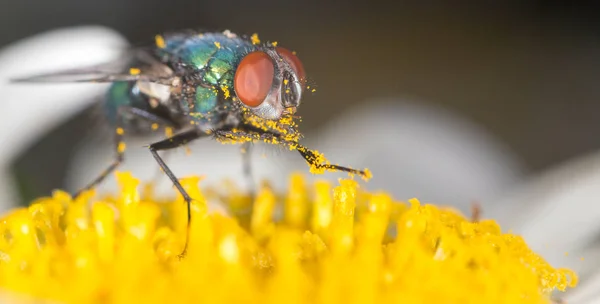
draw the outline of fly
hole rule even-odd
[[[297,118],[294,114],[299,106],[303,93],[307,90],[305,69],[295,53],[274,43],[260,43],[256,34],[251,36],[239,36],[228,31],[221,33],[214,32],[182,31],[156,36],[153,46],[132,50],[122,61],[90,67],[17,79],[13,82],[86,82],[111,83],[104,101],[105,116],[115,128],[114,136],[116,156],[112,164],[82,190],[91,189],[100,183],[123,162],[126,146],[123,137],[129,133],[148,133],[160,126],[173,130],[173,135],[149,145],[148,149],[156,161],[175,186],[187,203],[187,219],[188,231],[181,257],[185,255],[189,238],[191,198],[157,152],[179,147],[199,138],[211,137],[219,142],[241,144],[246,152],[252,143],[261,141],[297,151],[308,163],[311,173],[321,174],[327,171],[343,171],[369,179],[371,175],[369,171],[331,164],[323,155],[300,144],[301,133],[297,130]],[[110,72],[116,66],[122,67],[124,61],[127,66],[126,71]],[[249,157],[244,157],[244,171],[249,175]]]

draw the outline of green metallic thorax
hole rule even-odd
[[[195,96],[184,96],[181,101],[183,108],[189,110],[188,114],[198,122],[202,122],[217,113],[225,111],[233,106],[233,80],[237,66],[243,56],[256,48],[250,41],[241,38],[229,36],[219,33],[206,33],[197,35],[185,35],[181,34],[165,37],[165,47],[159,51],[168,56],[172,60],[194,70],[201,82],[195,87]]]
[[[176,33],[164,36],[164,45],[157,46],[155,54],[161,62],[167,65],[182,78],[184,89],[179,95],[173,94],[170,102],[178,104],[186,119],[200,127],[215,128],[229,115],[233,113],[235,93],[233,87],[233,81],[236,69],[241,59],[248,53],[257,49],[249,40],[221,33]],[[135,82],[114,82],[108,92],[105,107],[106,114],[112,123],[116,123],[119,108],[124,106],[154,113],[156,110],[149,103],[150,97],[141,92]],[[134,62],[131,66],[140,67],[141,62]]]

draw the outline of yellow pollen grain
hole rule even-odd
[[[169,127],[166,127],[165,130],[165,135],[167,138],[171,138],[173,135],[173,128]]]
[[[126,146],[125,142],[122,142],[122,141],[118,143],[117,149],[118,153],[122,153],[126,150]]]
[[[278,44],[278,42],[276,41],[274,41],[271,43],[273,47],[276,47]]]
[[[214,44],[219,50],[221,47],[221,46],[220,42],[215,41]]]
[[[155,43],[158,48],[164,49],[166,46],[166,44],[163,36],[161,35],[156,35],[155,38]]]
[[[119,128],[116,129],[116,134],[121,135],[125,134],[124,133],[124,129],[119,127]]]
[[[138,68],[130,68],[129,72],[131,76],[132,75],[139,75],[141,72],[142,71]]]
[[[153,130],[157,130],[159,127],[160,126],[156,123],[154,123],[151,125],[151,129]]]
[[[294,55],[297,55],[297,52],[296,51],[292,51],[293,56]]]
[[[260,43],[260,41],[259,37],[257,33],[253,33],[255,34],[252,34],[250,38],[251,38],[251,41],[253,45],[256,45]]]
[[[224,85],[222,87],[221,85],[221,90],[222,90],[224,94],[224,98],[229,98],[230,96],[230,92],[228,86]]]
[[[283,85],[288,85],[289,81],[288,79],[284,79],[283,83],[285,84]]]

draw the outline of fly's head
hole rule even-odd
[[[270,120],[279,120],[293,115],[300,104],[305,82],[305,73],[302,63],[294,53],[284,48],[268,45],[245,55],[238,64],[234,78],[234,90],[239,102],[253,114],[263,119]]]

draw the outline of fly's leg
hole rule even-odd
[[[284,139],[279,135],[277,134],[256,129],[251,126],[243,126],[241,131],[217,130],[214,135],[218,138],[220,137],[224,139],[238,139],[251,138],[257,140],[261,140],[268,143],[271,143],[275,141],[282,145],[292,147],[300,153],[300,154],[315,171],[320,172],[325,170],[336,171],[341,171],[362,176],[365,179],[370,179],[372,174],[367,170],[359,170],[348,167],[326,163],[326,160],[324,156],[318,152],[310,149],[294,141],[289,141]]]
[[[112,163],[95,179],[86,186],[75,193],[73,197],[76,197],[84,191],[89,190],[97,186],[123,162],[126,145],[123,139],[125,131],[122,127],[125,115],[132,115],[149,122],[159,123],[171,125],[173,124],[164,119],[146,111],[136,108],[125,106],[120,106],[117,113],[118,120],[117,118],[115,133],[114,132],[115,157]]]
[[[163,175],[163,172],[158,168],[155,173],[153,177],[150,180],[149,185],[153,186],[153,187],[157,185],[160,179]],[[165,154],[167,153],[163,154],[162,158],[164,161],[168,161],[169,154]]]
[[[81,189],[74,194],[73,197],[77,197],[84,191],[90,190],[95,187],[99,184],[121,164],[124,158],[124,152],[126,148],[123,138],[124,131],[119,122],[115,131],[114,140],[116,156],[112,163],[106,168],[102,172],[99,176],[82,189]]]
[[[310,166],[318,171],[321,170],[340,171],[359,175],[366,179],[370,178],[370,173],[365,170],[359,170],[343,166],[336,165],[325,163],[323,163],[324,157],[318,152],[296,143],[296,149],[300,154],[306,161]]]
[[[252,173],[251,158],[251,153],[252,145],[250,142],[246,142],[242,144],[241,152],[242,154],[243,169],[243,173],[249,187],[252,196],[254,196],[255,190],[255,186],[253,177]]]
[[[150,181],[150,185],[154,185],[158,184],[159,180],[162,176],[163,172],[158,168],[155,174],[151,179]],[[167,125],[165,129],[164,129],[166,138],[167,137],[171,137],[172,135],[172,127],[168,125]],[[166,153],[163,153],[162,159],[166,161],[168,160],[168,157],[172,154],[168,153],[171,151],[167,151]],[[160,126],[155,129],[157,129],[157,131]],[[171,128],[171,130],[167,129]]]
[[[158,153],[158,151],[168,150],[176,148],[186,144],[196,139],[206,136],[208,135],[201,131],[194,129],[176,135],[172,137],[152,144],[148,147],[152,155],[162,170],[169,178],[182,196],[187,204],[187,228],[185,244],[183,249],[178,258],[183,258],[185,255],[187,250],[189,239],[189,232],[191,221],[191,198],[185,190],[177,178]]]
[[[472,222],[476,222],[480,221],[482,212],[482,208],[480,204],[477,202],[473,202],[471,208],[471,220]]]

